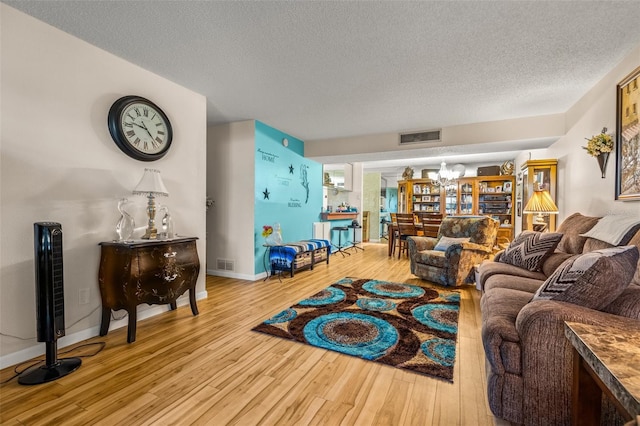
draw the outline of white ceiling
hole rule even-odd
[[[463,124],[565,112],[640,42],[640,3],[636,1],[302,1],[113,1],[109,0],[3,1],[11,6],[206,96],[209,125],[254,118],[304,140],[429,129]],[[512,147],[496,148],[500,151],[516,151]],[[356,159],[361,162],[380,158]]]

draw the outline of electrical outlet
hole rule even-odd
[[[82,288],[84,289],[79,289],[79,303],[80,305],[87,304],[89,303],[90,295],[90,289],[88,288]]]

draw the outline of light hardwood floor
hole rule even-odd
[[[312,271],[299,272],[295,277],[252,282],[211,276],[207,277],[208,299],[198,301],[200,316],[193,317],[187,305],[138,323],[137,340],[132,344],[126,344],[126,327],[111,331],[107,336],[93,338],[85,342],[106,342],[106,348],[96,356],[84,359],[79,370],[57,381],[37,386],[20,386],[15,379],[0,387],[0,423],[4,425],[85,424],[116,425],[179,424],[226,425],[314,425],[508,425],[492,416],[487,405],[485,364],[480,335],[481,318],[478,292],[472,285],[461,289],[461,307],[453,384],[437,379],[251,331],[253,326],[343,277],[373,278],[428,286],[410,273],[408,259],[388,258],[385,244],[366,244],[365,249],[343,259],[340,254],[331,256],[330,265],[320,264]],[[0,382],[13,374],[13,368],[0,371]]]

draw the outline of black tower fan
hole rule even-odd
[[[37,320],[37,337],[39,342],[46,342],[46,356],[45,365],[35,366],[24,371],[18,378],[19,383],[25,385],[33,385],[53,381],[74,371],[81,365],[81,360],[77,358],[71,358],[57,359],[57,339],[65,335],[64,312],[62,229],[61,224],[52,222],[39,222],[34,224],[35,277]]]

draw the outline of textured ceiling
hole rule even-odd
[[[467,2],[445,1],[333,2],[201,1],[2,1],[65,31],[206,96],[209,125],[254,118],[305,140],[438,128],[453,125],[565,112],[640,42],[640,3],[635,1],[479,1]]]

